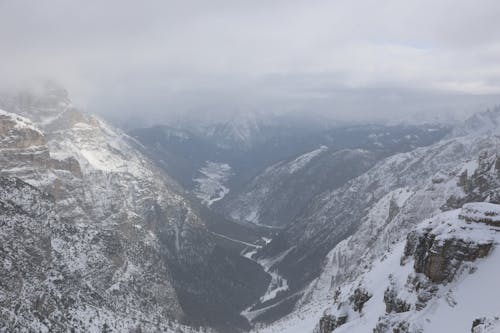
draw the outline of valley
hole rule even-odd
[[[206,131],[165,126],[132,130],[129,135],[100,119],[74,108],[65,90],[50,86],[42,95],[2,96],[0,106],[11,111],[1,112],[1,202],[3,276],[8,277],[8,286],[16,285],[15,276],[22,275],[28,289],[1,289],[4,306],[15,303],[29,311],[3,312],[4,327],[14,331],[22,326],[35,330],[120,330],[137,327],[144,331],[291,332],[310,330],[321,333],[374,330],[380,332],[402,327],[412,333],[427,327],[433,332],[443,328],[431,307],[450,315],[446,307],[480,300],[460,286],[470,284],[465,271],[489,270],[482,268],[496,245],[497,201],[500,197],[497,128],[489,126],[500,118],[498,109],[481,113],[452,128],[436,124],[388,126],[378,125],[358,125],[302,128],[299,121],[294,130],[286,131],[271,120],[244,125],[244,130],[218,124]],[[496,327],[495,314],[485,310],[477,325]],[[474,311],[465,306],[463,319],[472,324]],[[477,279],[492,284],[482,273]],[[25,244],[11,241],[20,238],[28,240]],[[225,128],[220,137],[214,128]],[[442,253],[430,262],[431,253]]]
[[[500,1],[381,0],[317,1],[43,0],[0,0],[0,333],[500,333],[500,53]]]

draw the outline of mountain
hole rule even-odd
[[[319,148],[288,161],[279,162],[267,168],[249,183],[236,195],[231,195],[228,199],[223,201],[223,210],[232,220],[275,227],[283,227],[304,209],[305,205],[316,195],[330,188],[337,188],[346,181],[359,175],[370,168],[377,161],[374,153],[359,149],[348,149],[337,151],[332,150],[325,146]]]
[[[143,144],[149,157],[153,160],[186,189],[192,191],[199,200],[227,217],[231,215],[231,202],[240,200],[248,201],[245,197],[256,197],[251,192],[258,187],[259,179],[266,180],[274,177],[265,173],[266,171],[276,173],[275,169],[281,164],[290,163],[301,155],[306,154],[326,145],[331,153],[344,149],[362,149],[375,153],[377,159],[399,152],[403,152],[434,143],[448,133],[448,128],[431,124],[415,126],[405,125],[371,125],[341,126],[328,123],[319,123],[306,118],[298,118],[291,115],[270,119],[250,118],[237,121],[216,123],[199,127],[188,124],[172,126],[160,125],[149,128],[141,128],[130,131],[131,135]],[[235,134],[241,132],[248,145],[243,145],[231,139]],[[324,162],[323,173],[327,172],[328,164]],[[308,179],[315,183],[314,176]],[[323,174],[317,179],[325,178]],[[219,142],[226,140],[223,145]],[[283,212],[281,208],[276,209]]]
[[[85,114],[73,107],[64,89],[48,86],[42,92],[0,96],[0,106],[16,113],[0,112],[0,174],[6,185],[4,192],[9,193],[14,185],[20,194],[13,200],[8,197],[2,203],[14,206],[13,211],[23,223],[11,231],[2,229],[2,238],[10,241],[2,242],[0,254],[6,254],[2,273],[19,277],[16,284],[3,284],[0,291],[11,298],[2,298],[4,308],[16,311],[3,314],[2,328],[11,331],[27,327],[33,330],[63,332],[73,329],[77,331],[103,330],[120,331],[128,330],[161,331],[178,328],[189,332],[191,328],[179,326],[178,322],[194,325],[206,325],[230,332],[248,327],[247,320],[238,314],[265,290],[269,277],[256,263],[219,247],[215,237],[183,196],[181,188],[143,154],[141,145],[132,138],[96,117]],[[25,207],[23,200],[38,202],[42,203]],[[15,252],[12,237],[26,240],[15,244]],[[9,223],[15,221],[8,216],[3,219]],[[26,192],[35,199],[23,197]],[[16,262],[24,263],[19,269]]]
[[[264,121],[260,120],[255,114],[244,114],[226,122],[219,122],[212,124],[210,124],[203,128],[198,130],[203,137],[214,143],[219,147],[225,149],[232,149],[237,148],[241,150],[247,150],[263,139],[261,135],[263,134],[265,125]]]
[[[483,332],[498,330],[500,306],[496,292],[500,222],[500,109],[476,115],[452,130],[432,125],[406,126],[347,126],[330,128],[270,125],[258,123],[223,144],[210,133],[166,126],[137,130],[132,137],[95,116],[83,113],[72,105],[66,90],[48,85],[42,92],[0,96],[0,140],[0,276],[0,331],[83,332],[91,331],[180,332],[212,331],[237,332],[252,329],[261,332],[440,332],[444,330]],[[169,174],[169,170],[183,171],[189,182],[181,183],[181,172]]]
[[[256,260],[272,262],[270,269],[287,281],[288,289],[261,310],[261,321],[269,321],[288,312],[292,313],[262,331],[267,332],[279,332],[312,331],[315,326],[318,332],[363,332],[367,331],[442,332],[444,319],[456,322],[457,330],[469,331],[474,323],[476,331],[495,326],[496,309],[500,307],[496,296],[485,298],[492,281],[488,277],[496,268],[496,216],[500,202],[500,162],[497,156],[500,147],[499,128],[484,129],[469,125],[477,121],[472,117],[447,138],[432,145],[389,157],[379,162],[370,170],[335,190],[325,192],[273,240],[253,256]],[[485,122],[490,126],[500,115],[498,111],[479,115],[492,120]],[[466,273],[476,271],[470,278]],[[458,312],[451,316],[454,307]]]
[[[500,327],[498,312],[500,302],[496,292],[496,278],[499,273],[500,256],[495,249],[499,244],[500,219],[500,205],[481,202],[464,204],[463,208],[438,214],[417,224],[405,239],[396,243],[381,257],[372,261],[372,265],[363,267],[362,271],[358,276],[339,284],[331,285],[331,304],[319,318],[311,316],[302,322],[295,321],[283,331],[291,333],[304,331],[301,325],[309,325],[309,330],[320,333],[355,332],[440,332],[446,331],[463,332],[497,332]]]
[[[358,126],[332,129],[321,133],[325,144],[311,151],[292,158],[280,161],[268,167],[240,189],[232,192],[220,200],[220,204],[216,204],[217,209],[223,212],[229,218],[236,221],[276,227],[281,227],[285,226],[304,210],[315,197],[326,191],[335,189],[343,185],[351,179],[362,174],[383,158],[399,152],[412,150],[416,147],[428,145],[442,138],[447,132],[446,128],[426,125],[418,126],[402,126]]]
[[[278,123],[256,120],[252,122],[219,122],[201,127],[188,125],[179,126],[159,125],[148,128],[139,128],[130,131],[130,135],[146,147],[148,155],[154,160],[185,188],[189,190],[195,190],[198,185],[197,179],[204,176],[202,169],[213,162],[222,165],[227,164],[233,173],[224,183],[229,189],[235,189],[247,182],[263,169],[276,162],[315,148],[323,142],[317,136],[318,128],[298,122],[286,123]]]

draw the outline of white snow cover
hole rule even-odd
[[[496,248],[500,242],[500,228],[487,225],[483,223],[467,222],[463,219],[464,212],[473,209],[478,212],[499,211],[500,205],[481,203],[471,203],[463,208],[440,214],[419,224],[415,229],[432,229],[432,233],[437,235],[436,240],[459,239],[478,244],[493,243],[495,247],[487,257],[468,264],[467,270],[463,269],[453,282],[448,284],[437,284],[438,290],[436,294],[420,312],[413,306],[409,311],[393,315],[410,322],[413,328],[421,329],[426,333],[459,332],[469,332],[473,321],[478,318],[498,318],[500,314],[500,298],[498,292],[498,278],[500,274],[500,251]],[[339,309],[335,307],[327,311],[335,315],[348,314],[348,322],[334,330],[335,333],[362,333],[371,332],[381,317],[385,315],[384,291],[392,284],[399,288],[398,297],[413,305],[416,300],[416,293],[406,287],[409,277],[416,275],[413,268],[413,259],[402,264],[401,260],[406,241],[400,241],[389,249],[385,255],[374,262],[372,266],[357,278],[338,286],[341,292],[338,303],[348,303],[348,298],[357,287],[362,287],[373,295],[366,303],[361,313],[355,312],[350,306],[344,306]],[[297,333],[312,332],[322,314],[310,307],[294,317],[289,317],[287,321],[281,321],[270,327],[258,331],[262,333]],[[338,245],[343,248],[345,242]],[[497,329],[490,332],[499,332]]]
[[[196,187],[194,193],[200,199],[202,203],[209,207],[216,202],[224,198],[229,192],[229,188],[224,185],[233,174],[230,164],[217,162],[210,161],[206,161],[206,165],[198,171],[202,176],[193,179],[196,184]]]
[[[231,219],[262,226],[273,227],[261,220],[261,213],[265,202],[277,184],[272,181],[283,179],[284,175],[289,176],[296,173],[305,167],[316,157],[329,149],[323,145],[314,150],[301,155],[290,161],[280,161],[268,167],[260,174],[256,177],[252,183],[252,189],[238,196],[230,203],[229,210],[229,215]]]
[[[453,137],[430,146],[390,157],[381,162],[365,174],[352,181],[343,188],[325,196],[324,200],[326,209],[339,203],[335,196],[341,197],[346,192],[359,193],[359,190],[375,181],[380,184],[371,197],[368,212],[363,218],[363,222],[357,232],[338,244],[327,256],[322,274],[314,281],[308,287],[292,313],[259,332],[311,332],[323,314],[323,310],[333,305],[334,287],[347,283],[361,274],[388,253],[389,249],[394,249],[395,244],[403,241],[416,222],[436,214],[450,197],[460,198],[464,196],[463,188],[459,184],[459,177],[466,169],[469,177],[479,168],[478,157],[483,154],[494,157],[500,146],[497,136],[484,136],[481,131],[478,136],[474,133],[461,137]],[[388,214],[391,200],[399,207],[399,212],[390,222]],[[316,221],[329,217],[319,210],[315,216]],[[466,332],[470,330],[469,322]],[[330,219],[326,219],[324,223],[328,223]]]
[[[67,128],[53,133],[55,137],[49,141],[49,147],[53,158],[62,160],[68,157],[75,157],[80,164],[84,173],[90,173],[95,171],[99,171],[107,173],[113,172],[128,173],[136,177],[152,177],[153,175],[147,161],[131,147],[133,139],[119,130],[111,127],[103,121],[94,116],[87,116],[88,122],[78,122]]]
[[[328,149],[328,147],[323,145],[317,149],[302,155],[298,157],[294,160],[292,162],[288,163],[289,171],[289,172],[293,174],[294,173],[305,167],[312,159]]]
[[[187,247],[192,248],[194,237],[205,228],[203,224],[171,184],[138,149],[137,142],[125,134],[95,117],[73,110],[60,114],[48,123],[45,112],[39,112],[35,105],[33,110],[25,110],[20,107],[12,107],[32,119],[43,128],[43,134],[29,119],[0,110],[0,119],[11,128],[20,130],[21,136],[11,135],[14,143],[20,142],[24,144],[13,154],[2,156],[3,172],[9,167],[9,174],[54,195],[54,222],[50,226],[56,231],[47,239],[54,266],[69,277],[56,288],[72,295],[79,301],[81,289],[82,299],[93,300],[94,292],[103,298],[98,307],[79,303],[69,308],[57,308],[56,312],[66,311],[81,324],[85,331],[101,333],[104,323],[113,323],[112,328],[119,332],[128,331],[140,323],[144,332],[158,331],[157,321],[159,317],[167,327],[161,327],[164,332],[194,332],[198,331],[165,319],[182,314],[175,291],[167,275],[167,268],[163,262],[152,261],[153,256],[159,255],[159,241],[156,235],[156,229],[148,223],[147,213],[158,213],[163,219],[157,223],[178,237],[176,244],[179,253],[183,253]],[[50,325],[34,322],[27,330],[50,332]],[[155,301],[144,302],[140,307],[134,304],[149,296],[142,293],[142,288],[156,297]],[[40,286],[40,290],[52,290],[51,279],[47,277]],[[111,257],[104,249],[117,243],[121,246]],[[1,261],[3,267],[15,266],[14,261]],[[70,224],[65,221],[71,221],[71,233],[62,228]],[[33,133],[32,129],[43,136],[43,140]],[[112,277],[102,278],[107,273],[112,273]],[[38,147],[45,139],[49,142]],[[94,269],[105,266],[106,270]]]
[[[17,114],[8,112],[1,109],[0,110],[0,116],[2,116],[10,118],[15,124],[14,128],[19,129],[28,129],[37,132],[42,135],[42,133],[38,127],[29,119],[25,117],[21,116]]]
[[[251,257],[258,251],[253,249],[243,254],[244,257],[254,260],[257,264],[261,265],[265,272],[271,276],[271,280],[265,293],[259,300],[262,303],[273,299],[277,296],[279,292],[289,290],[288,282],[285,278],[280,275],[275,271],[270,270],[274,263],[282,259],[283,255],[270,259],[263,259],[255,260]],[[250,322],[267,309],[267,307],[256,310],[252,310],[253,305],[243,311],[242,311],[241,315],[247,318]],[[267,242],[266,238],[263,240]],[[273,307],[274,305],[269,306]]]
[[[497,225],[500,225],[500,211],[499,206],[491,203],[479,202],[481,203],[469,203],[464,205],[461,213],[463,217],[467,220],[478,222],[486,222]]]

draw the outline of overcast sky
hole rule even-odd
[[[190,1],[66,0],[0,0],[0,85],[6,87],[24,84],[35,79],[52,78],[65,85],[77,104],[111,116],[145,116],[160,118],[186,112],[195,115],[229,114],[233,112],[278,112],[289,111],[320,112],[343,119],[419,118],[440,115],[459,115],[500,103],[500,1],[496,0],[362,0],[297,1],[265,0]]]

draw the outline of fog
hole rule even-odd
[[[46,79],[55,80],[67,88],[76,104],[113,119],[143,118],[152,121],[166,121],[180,117],[214,119],[249,112],[268,113],[299,112],[316,113],[341,120],[415,120],[456,119],[500,102],[500,3],[494,0],[470,1],[391,0],[315,1],[82,1],[50,0],[44,1],[0,0],[0,89],[18,89]]]

